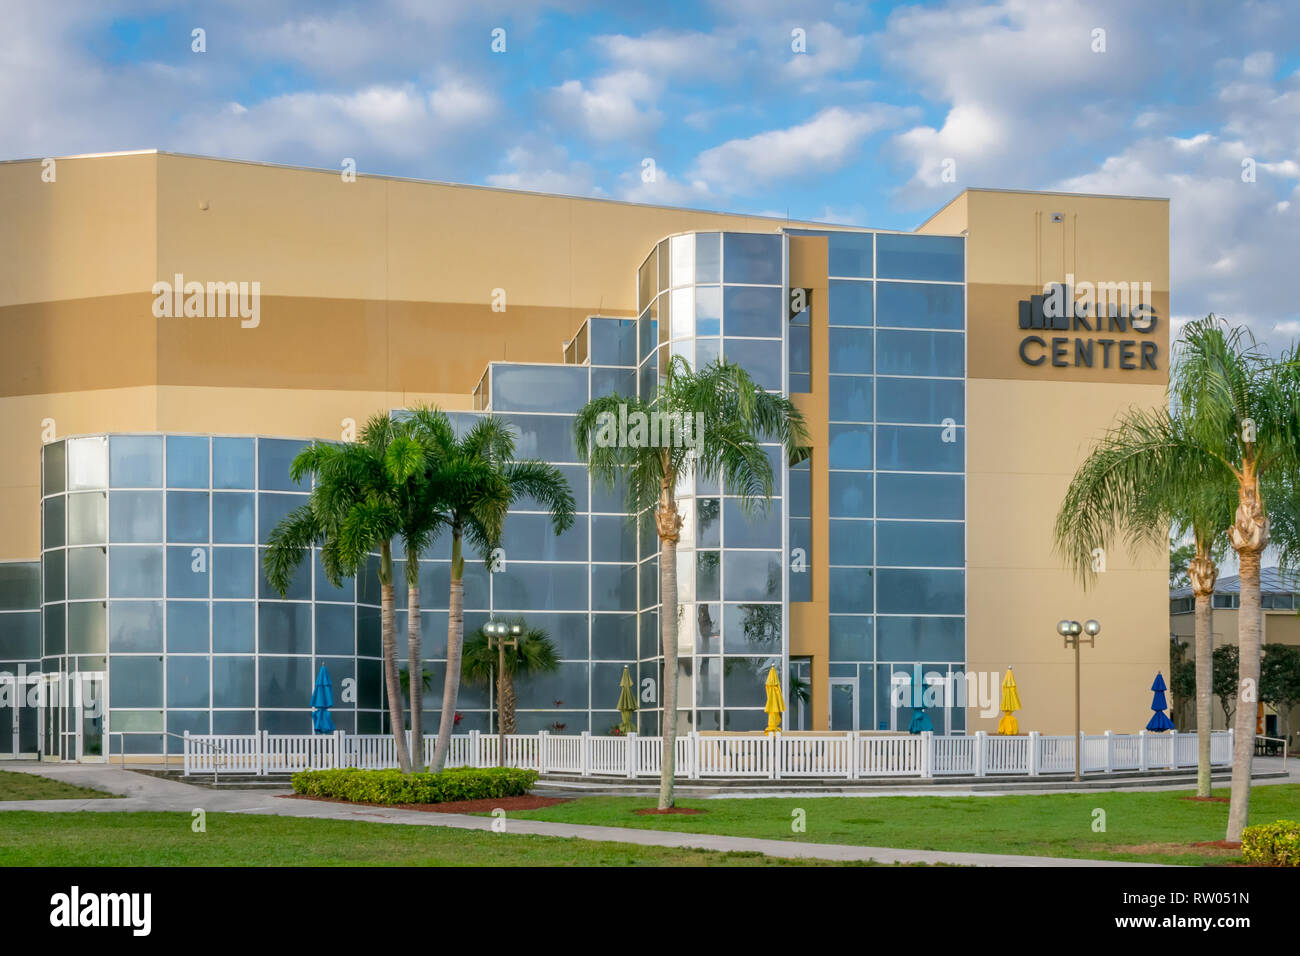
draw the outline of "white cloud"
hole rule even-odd
[[[504,171],[486,176],[486,182],[493,186],[575,196],[600,196],[605,192],[595,184],[594,171],[585,163],[573,162],[564,148],[553,145],[519,145],[508,149],[504,161]]]
[[[662,116],[652,103],[659,93],[659,84],[646,73],[636,70],[624,70],[595,78],[588,84],[578,80],[569,80],[552,90],[552,102],[556,114],[561,120],[576,123],[588,137],[599,142],[608,142],[643,138],[661,124]]]
[[[871,106],[856,110],[833,107],[822,110],[805,123],[784,129],[767,131],[744,139],[734,139],[700,153],[695,165],[697,177],[727,192],[744,192],[753,186],[796,175],[807,175],[839,169],[854,159],[863,141],[872,134],[898,122],[901,114],[895,107]]]
[[[814,88],[817,81],[831,74],[848,70],[857,64],[867,43],[867,37],[863,35],[849,35],[834,25],[824,22],[817,22],[806,28],[806,51],[802,53],[792,52],[782,71],[786,78],[807,88]]]

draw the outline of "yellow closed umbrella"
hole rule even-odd
[[[1004,712],[999,721],[996,733],[1000,735],[1015,735],[1019,733],[1017,720],[1012,713],[1022,707],[1012,669],[1009,668],[1001,686],[1002,687],[1000,709]]]
[[[781,729],[781,716],[785,710],[785,706],[779,677],[775,666],[769,668],[769,674],[765,682],[766,696],[765,712],[768,716],[767,734],[778,733]]]

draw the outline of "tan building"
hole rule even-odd
[[[0,704],[0,754],[32,752],[75,757],[176,747],[168,732],[297,728],[306,718],[310,679],[321,664],[356,680],[359,696],[342,729],[382,730],[371,594],[363,581],[346,595],[328,594],[318,579],[282,603],[252,584],[257,544],[294,493],[282,471],[303,439],[339,440],[372,414],[428,400],[458,415],[504,414],[521,428],[521,449],[560,464],[578,489],[584,538],[532,550],[527,514],[518,518],[519,570],[471,581],[470,627],[494,614],[523,613],[546,624],[561,647],[562,672],[521,691],[521,729],[603,733],[612,722],[622,666],[634,669],[643,691],[642,732],[657,727],[653,563],[617,530],[618,503],[604,500],[565,446],[563,413],[600,391],[652,387],[659,356],[677,352],[700,364],[722,354],[795,399],[810,421],[812,457],[789,474],[768,524],[743,526],[723,492],[702,485],[683,502],[702,535],[686,552],[699,588],[682,595],[695,626],[681,629],[683,727],[750,730],[763,716],[754,678],[777,661],[809,691],[791,696],[794,726],[904,730],[915,716],[906,681],[980,689],[976,701],[931,696],[922,702],[938,731],[993,730],[997,683],[1010,665],[1022,690],[1021,727],[1057,734],[1073,728],[1073,661],[1054,631],[1059,618],[1102,621],[1097,647],[1083,650],[1084,730],[1136,731],[1146,721],[1146,687],[1167,661],[1165,555],[1107,554],[1099,586],[1085,594],[1052,552],[1052,520],[1074,467],[1119,410],[1163,403],[1168,371],[1168,203],[1162,200],[967,189],[911,234],[516,192],[145,152],[0,163],[0,531],[0,668],[22,687],[58,674],[84,674],[107,702],[107,720],[49,708],[32,718]],[[463,729],[490,729],[488,692],[467,691]],[[437,673],[439,611],[437,589],[424,596],[430,667]],[[195,582],[179,572],[193,551],[213,560],[212,581]],[[238,569],[223,585],[217,559]]]
[[[1300,579],[1274,568],[1261,568],[1260,583],[1263,626],[1261,644],[1281,644],[1300,648]],[[1240,577],[1233,575],[1219,578],[1212,596],[1212,641],[1215,648],[1238,644],[1240,593]],[[1189,586],[1170,591],[1170,635],[1185,646],[1186,661],[1195,661],[1195,613],[1194,596]],[[1296,736],[1300,729],[1300,705],[1291,709],[1289,719],[1271,702],[1259,706],[1258,734],[1279,738],[1288,735],[1293,752],[1300,744]],[[1229,727],[1221,702],[1217,696],[1212,699],[1212,725],[1216,730]],[[1189,700],[1181,716],[1180,729],[1196,728],[1195,700]]]

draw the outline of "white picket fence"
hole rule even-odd
[[[676,739],[675,774],[682,779],[725,778],[781,779],[970,776],[1065,774],[1074,771],[1076,742],[1073,736],[1028,735],[1007,737],[978,733],[966,736],[860,734],[856,732],[796,735],[686,734]],[[184,774],[230,773],[264,775],[333,768],[385,769],[398,766],[392,735],[274,735],[264,732],[248,735],[184,735]],[[660,776],[663,741],[659,737],[534,734],[506,736],[504,761],[498,753],[498,737],[475,732],[451,737],[447,767],[511,766],[535,769],[542,773],[632,778]],[[1083,773],[1101,773],[1187,768],[1197,766],[1196,733],[1123,735],[1108,733],[1082,736]],[[1211,764],[1218,767],[1231,764],[1233,730],[1211,733]],[[427,735],[423,742],[424,764],[431,763],[437,737]]]

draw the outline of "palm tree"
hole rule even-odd
[[[1198,747],[1198,795],[1210,795],[1210,765],[1212,666],[1212,596],[1216,579],[1215,544],[1230,523],[1234,489],[1221,469],[1207,459],[1191,437],[1186,419],[1161,410],[1132,409],[1122,414],[1077,469],[1058,512],[1055,528],[1057,548],[1085,588],[1097,581],[1092,557],[1096,548],[1108,551],[1121,539],[1135,549],[1151,547],[1167,548],[1171,525],[1179,536],[1189,531],[1192,536],[1191,556],[1186,569],[1195,597],[1195,656]]]
[[[509,424],[491,416],[480,418],[461,439],[441,432],[432,436],[437,446],[436,465],[430,470],[428,496],[439,508],[438,524],[451,532],[451,555],[447,665],[439,730],[431,767],[435,773],[442,769],[449,749],[461,676],[464,629],[463,544],[467,537],[489,567],[493,552],[499,545],[505,519],[511,505],[521,498],[532,498],[549,513],[554,533],[558,536],[574,522],[575,501],[567,482],[557,467],[537,460],[514,460],[514,434]]]
[[[516,733],[516,708],[515,677],[555,671],[558,667],[557,648],[543,629],[529,626],[520,618],[510,622],[523,628],[515,644],[507,644],[505,648],[505,666],[500,681],[499,720],[501,732],[505,734]],[[472,683],[489,686],[494,682],[500,659],[500,651],[480,627],[465,642],[462,666],[463,678]]]
[[[726,494],[738,496],[743,511],[750,513],[768,508],[774,485],[773,469],[759,442],[778,441],[790,457],[808,439],[801,414],[787,398],[760,389],[740,366],[721,360],[694,371],[681,356],[673,355],[653,395],[635,398],[612,394],[591,401],[579,412],[573,427],[579,454],[593,476],[611,489],[619,478],[626,479],[628,512],[634,517],[652,508],[659,542],[660,627],[664,674],[662,694],[663,736],[659,809],[673,807],[678,665],[676,549],[682,523],[676,500],[678,483],[695,475],[724,482]],[[663,431],[652,426],[621,436],[612,434],[622,411],[629,422],[644,414],[646,422],[669,422]],[[676,442],[671,433],[677,426]]]
[[[300,452],[290,466],[290,477],[297,483],[310,476],[313,487],[306,503],[285,516],[270,533],[263,565],[268,583],[283,596],[287,591],[293,572],[316,544],[321,548],[323,570],[331,583],[338,587],[344,577],[359,577],[370,554],[378,552],[381,595],[381,631],[386,692],[399,769],[409,773],[411,765],[404,729],[403,709],[397,665],[392,540],[402,532],[401,486],[424,466],[424,453],[406,436],[397,434],[387,414],[372,415],[354,443],[315,442]]]
[[[423,673],[421,602],[419,572],[421,558],[445,527],[442,503],[436,496],[440,490],[431,478],[440,465],[442,452],[455,443],[454,430],[447,416],[432,405],[416,404],[389,426],[395,436],[393,444],[409,460],[401,472],[407,477],[397,485],[397,504],[400,515],[400,536],[403,542],[408,600],[408,673]],[[423,730],[423,692],[410,695],[410,726],[413,745],[412,763],[415,770],[423,770],[424,737]]]
[[[1248,818],[1251,774],[1260,673],[1261,616],[1260,577],[1261,554],[1270,542],[1270,530],[1262,484],[1295,476],[1300,454],[1300,356],[1292,352],[1276,363],[1259,350],[1247,329],[1229,328],[1213,314],[1184,328],[1181,353],[1172,375],[1171,388],[1177,407],[1187,409],[1190,437],[1213,466],[1236,482],[1237,503],[1228,538],[1239,559],[1240,597],[1238,642],[1240,661],[1227,841],[1239,842]]]

